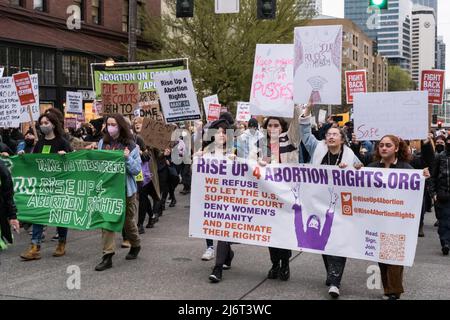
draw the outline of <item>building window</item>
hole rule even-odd
[[[39,11],[43,12],[47,12],[47,1],[45,0],[33,0],[33,9]]]
[[[16,6],[25,7],[25,0],[11,0],[9,1],[10,5]]]
[[[16,73],[20,72],[20,49],[16,48],[9,48],[8,51],[8,60],[9,70],[9,74],[12,75]]]
[[[122,19],[122,31],[124,32],[128,32],[129,11],[129,2],[128,0],[124,0],[123,2]]]
[[[85,21],[85,1],[83,0],[74,0],[75,5],[79,7],[80,9],[80,15],[81,21]]]
[[[92,21],[94,24],[101,25],[102,23],[102,17],[103,1],[101,0],[92,0]]]
[[[54,85],[55,83],[55,53],[45,52],[44,55],[44,79],[43,83],[49,85]]]
[[[31,49],[22,49],[20,52],[20,59],[21,61],[20,68],[22,72],[27,72],[31,73],[32,69]]]

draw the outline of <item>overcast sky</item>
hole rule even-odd
[[[447,51],[446,58],[446,87],[450,89],[450,13],[450,0],[438,0],[438,35],[444,37],[444,41],[447,45],[446,50]],[[344,17],[344,0],[323,0],[323,14],[338,17]]]

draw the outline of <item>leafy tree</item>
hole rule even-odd
[[[415,90],[416,84],[412,79],[410,74],[406,71],[398,66],[394,65],[390,65],[388,69],[388,91],[404,91]]]
[[[145,40],[152,42],[157,49],[153,51],[139,51],[139,58],[152,60],[185,57],[189,58],[189,66],[199,98],[217,93],[221,102],[229,106],[238,101],[249,101],[256,44],[261,43],[293,43],[295,27],[304,25],[314,13],[307,4],[310,0],[288,0],[278,1],[276,19],[272,20],[258,20],[256,14],[256,0],[241,0],[239,14],[214,14],[214,1],[195,1],[195,7],[194,18],[175,18],[175,12],[176,0],[167,0],[168,13],[159,18],[148,17],[144,35]]]

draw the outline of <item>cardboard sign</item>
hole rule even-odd
[[[169,148],[171,143],[172,133],[176,130],[176,126],[172,124],[166,124],[162,122],[157,121],[150,118],[144,118],[142,128],[140,134],[147,146],[150,146],[162,150]]]
[[[169,123],[178,122],[188,120],[196,120],[201,118],[199,107],[190,72],[189,70],[184,70],[180,71],[171,71],[164,73],[159,73],[154,76],[155,84],[160,100],[166,122]]]
[[[81,92],[73,92],[67,91],[66,94],[66,113],[75,114],[82,114],[83,112],[83,96]]]
[[[345,71],[346,83],[346,98],[347,104],[353,104],[353,95],[357,93],[367,93],[367,75],[366,70],[356,70],[354,71]]]
[[[293,48],[293,44],[257,44],[255,56],[251,92],[250,99],[251,111],[252,115],[272,116],[292,118],[294,113],[293,92],[293,67],[294,61]]]
[[[423,70],[421,76],[421,91],[428,91],[428,104],[437,104],[442,105],[443,103],[444,84],[445,76],[445,70]]]
[[[419,140],[426,139],[428,135],[428,93],[425,91],[406,91],[403,92],[356,93],[354,97],[353,117],[354,119],[354,131],[357,139],[361,141],[368,140],[379,140],[385,135],[391,134],[399,137],[405,140]]]
[[[22,73],[17,73],[13,75],[13,79],[19,99],[20,103],[22,106],[32,104],[34,104],[36,101],[34,96],[33,87],[30,76],[29,72],[20,72]]]
[[[250,103],[246,102],[238,102],[237,105],[237,110],[236,121],[242,122],[246,122],[250,120],[251,116],[250,109]]]
[[[208,117],[208,122],[210,122],[218,120],[220,116],[222,107],[220,104],[209,104]]]
[[[295,54],[294,77],[294,102],[298,104],[307,104],[310,100],[315,104],[325,104],[340,105],[342,100],[341,93],[342,45],[342,25],[331,25],[329,26],[319,26],[301,27],[295,28]]]
[[[110,114],[118,113],[129,117],[133,115],[133,112],[138,105],[139,101],[139,90],[138,83],[124,83],[114,84],[102,83],[102,111],[103,115]]]

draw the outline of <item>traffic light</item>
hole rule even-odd
[[[388,9],[388,1],[390,0],[369,0],[369,7],[378,7],[380,9]]]
[[[186,18],[193,17],[194,13],[194,0],[177,0],[176,5],[176,17],[179,18]]]
[[[257,15],[258,19],[275,19],[276,15],[276,0],[257,0]]]
[[[437,124],[437,114],[433,114],[432,117],[432,124]]]
[[[441,129],[442,127],[442,121],[438,121],[437,123],[438,129]]]

